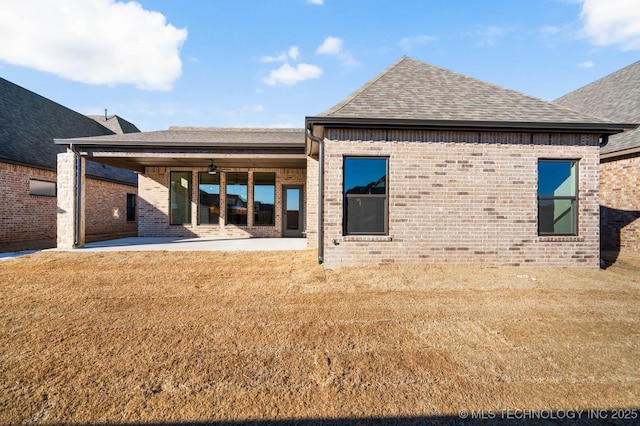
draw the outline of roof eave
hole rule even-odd
[[[599,123],[537,122],[476,121],[458,120],[429,120],[362,118],[342,117],[312,116],[306,118],[306,127],[311,130],[313,126],[320,125],[325,127],[342,128],[366,128],[385,129],[457,131],[484,131],[507,132],[511,131],[524,132],[582,133],[588,133],[604,135],[612,135],[637,128],[639,124]]]
[[[612,159],[617,157],[621,157],[631,155],[639,154],[640,152],[640,147],[636,147],[632,148],[624,149],[612,152],[602,153],[600,155],[601,160],[606,159]]]
[[[237,143],[194,142],[158,141],[141,141],[127,140],[109,141],[94,139],[75,138],[73,139],[54,139],[54,143],[58,145],[67,146],[72,145],[79,148],[85,147],[98,148],[137,149],[143,148],[154,149],[164,149],[168,148],[189,150],[198,149],[281,149],[304,148],[304,138],[300,142],[284,143],[275,143],[263,142],[247,143],[243,142]]]

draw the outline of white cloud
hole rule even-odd
[[[3,1],[0,18],[0,53],[0,60],[13,64],[56,74],[64,78],[90,84],[133,84],[140,89],[157,90],[171,90],[174,81],[181,77],[182,63],[179,55],[180,49],[187,36],[187,29],[178,29],[166,22],[166,18],[161,13],[145,10],[140,4],[133,2],[124,3],[113,0],[67,0],[61,1],[41,0]]]
[[[322,74],[322,69],[315,65],[303,63],[299,64],[295,67],[293,67],[287,63],[279,68],[271,71],[268,77],[263,80],[266,84],[271,86],[280,85],[284,85],[291,86],[305,80],[319,78]]]
[[[584,61],[586,62],[582,62],[577,65],[580,68],[590,68],[594,67],[595,64],[591,61]]]
[[[479,28],[477,31],[468,34],[479,38],[478,42],[476,42],[476,46],[495,46],[498,42],[509,30],[505,28],[496,26],[487,26]]]
[[[323,5],[323,0],[307,0],[307,3],[315,5]]]
[[[545,36],[553,36],[559,33],[560,33],[561,29],[560,27],[551,25],[545,25],[538,28],[538,30],[539,34]]]
[[[285,62],[289,59],[296,60],[298,59],[300,54],[299,47],[294,45],[289,48],[287,52],[283,52],[275,56],[265,56],[261,57],[261,62],[267,63],[278,62]]]
[[[261,57],[261,62],[267,63],[278,62],[285,62],[287,59],[287,55],[286,53],[282,53],[276,56],[265,56]]]
[[[426,35],[417,35],[419,36],[407,37],[403,38],[399,43],[400,47],[405,51],[409,52],[415,47],[424,45],[436,39],[434,37]]]
[[[605,46],[614,44],[619,45],[624,50],[633,50],[640,49],[640,6],[637,0],[584,0],[582,6],[581,17],[584,22],[583,33],[592,40],[595,45]]]
[[[343,40],[339,38],[330,36],[329,35],[317,49],[316,52],[318,54],[337,55],[342,52],[342,48]]]
[[[316,54],[320,54],[331,55],[338,57],[342,63],[344,65],[348,67],[354,67],[360,64],[357,60],[354,59],[350,52],[343,50],[343,40],[339,38],[335,37],[329,36],[323,42],[316,50]]]
[[[297,60],[300,54],[298,46],[293,46],[289,49],[288,54],[289,58],[290,58],[295,61],[296,60]]]

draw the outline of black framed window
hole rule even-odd
[[[220,174],[216,174],[212,175],[207,172],[200,172],[198,179],[198,195],[199,199],[198,206],[199,210],[198,217],[198,224],[219,224],[220,210]]]
[[[344,235],[386,235],[388,231],[388,214],[387,189],[388,157],[344,157],[344,196],[343,231]]]
[[[542,236],[547,235],[577,235],[577,175],[578,163],[574,160],[538,160],[538,234]]]
[[[30,195],[45,196],[52,197],[56,197],[56,182],[44,181],[34,179],[30,179],[29,184],[29,191]]]
[[[261,172],[257,172],[253,174],[253,180],[254,216],[254,225],[275,226],[275,173]]]
[[[192,173],[190,172],[170,172],[170,225],[191,224],[191,201]]]
[[[244,172],[230,172],[226,174],[226,205],[227,203],[226,220],[226,224],[243,225],[247,225],[248,197],[247,189],[248,187],[248,173]]]
[[[127,193],[126,196],[126,220],[130,222],[136,220],[136,194],[131,193]]]

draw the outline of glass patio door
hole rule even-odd
[[[304,219],[303,208],[303,190],[302,186],[283,186],[283,237],[302,237]]]

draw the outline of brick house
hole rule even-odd
[[[610,136],[607,144],[600,148],[600,184],[601,246],[602,250],[616,252],[625,251],[640,253],[640,129]],[[557,99],[555,103],[590,115],[617,122],[640,123],[640,60],[626,67]]]
[[[551,265],[599,267],[598,148],[602,139],[631,127],[595,118],[544,101],[404,57],[327,112],[306,118],[306,129],[259,129],[171,128],[167,131],[55,141],[62,145],[74,144],[84,157],[140,172],[139,234],[147,236],[306,236],[309,246],[318,248],[319,260],[330,268],[345,265],[432,262],[475,263],[489,265]],[[69,204],[74,190],[73,152],[59,155],[59,173],[69,177],[67,188],[60,189]],[[73,214],[59,214],[59,244],[63,246],[71,241],[69,230],[82,228]]]
[[[66,150],[54,144],[53,139],[62,137],[67,138],[94,135],[109,135],[115,133],[94,119],[84,116],[8,81],[0,77],[0,184],[3,201],[0,205],[0,251],[8,251],[56,247],[56,184],[57,180],[56,163],[57,154]],[[86,215],[87,219],[86,233],[90,240],[96,240],[136,234],[137,225],[134,217],[126,218],[127,202],[134,203],[137,192],[137,179],[133,172],[88,161],[86,173],[88,190]],[[117,116],[107,117],[110,127],[116,124],[127,131],[140,131],[133,125]]]

